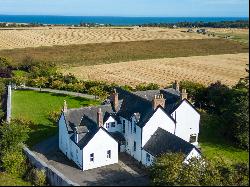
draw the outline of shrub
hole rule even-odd
[[[49,115],[48,119],[52,122],[54,123],[52,124],[56,124],[60,115],[61,112],[59,111],[51,111],[49,114]]]
[[[47,182],[46,181],[46,175],[44,170],[39,170],[35,168],[32,168],[28,173],[26,177],[27,180],[32,182],[35,186],[45,186]]]
[[[142,91],[151,90],[155,90],[159,89],[159,85],[152,83],[148,84],[144,83],[142,83],[138,85],[134,88],[138,91]]]
[[[1,138],[0,141],[0,145],[1,149],[0,152],[5,152],[7,151],[20,149],[20,145],[25,142],[28,138],[29,128],[27,124],[23,121],[19,120],[14,120],[9,124],[5,122],[0,127],[0,134]]]
[[[20,149],[16,149],[18,150],[3,151],[1,159],[3,168],[7,173],[16,175],[20,176],[23,175],[26,170],[25,159],[25,157]]]

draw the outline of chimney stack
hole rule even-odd
[[[67,104],[65,99],[64,101],[63,112],[67,112]]]
[[[152,107],[154,111],[159,105],[163,107],[164,109],[165,105],[165,100],[163,96],[163,94],[159,94],[161,95],[155,95],[154,99],[152,101]]]
[[[75,143],[78,143],[79,140],[78,137],[77,127],[75,126],[73,130],[74,131],[74,135]]]
[[[181,96],[181,100],[186,99],[188,99],[188,95],[186,91],[186,89],[182,89]]]
[[[179,83],[176,79],[175,81],[174,88],[176,91],[179,91],[180,89]]]
[[[116,89],[114,89],[114,91],[111,95],[111,99],[115,112],[119,111],[118,110],[119,105],[118,94],[116,91]]]
[[[99,127],[102,127],[103,125],[103,121],[101,108],[98,108],[97,117],[97,123]]]

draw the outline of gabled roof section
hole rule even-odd
[[[111,113],[115,112],[112,109],[111,104],[107,105],[93,106],[76,109],[68,109],[66,113],[65,114],[65,118],[69,125],[78,126],[80,125],[84,116],[91,120],[95,123],[97,124],[97,116],[98,108],[101,108],[103,114],[103,118],[107,113]]]
[[[195,111],[200,115],[200,112],[191,104],[189,100],[185,99],[183,99],[183,100],[179,102],[172,108],[170,113],[172,114],[178,107],[179,109],[179,107],[185,100],[194,110]]]
[[[118,99],[123,99],[123,102],[120,110],[117,114],[128,120],[130,120],[131,116],[135,114],[135,113],[139,114],[140,118],[138,124],[138,126],[142,128],[155,112],[152,107],[152,100],[156,94],[162,94],[166,100],[166,106],[163,110],[173,121],[175,120],[171,117],[169,112],[173,107],[179,99],[178,93],[173,89],[155,90],[143,91],[133,92],[129,92],[120,88],[117,88],[118,93],[120,98]]]
[[[169,132],[162,129],[163,128],[158,128],[156,132],[155,132],[144,146],[143,149],[155,157],[160,155],[164,153],[171,152],[175,153],[180,152],[184,153],[186,156],[194,149],[196,149],[200,154],[200,152],[195,146],[188,142],[180,138]]]

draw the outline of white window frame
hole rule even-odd
[[[108,150],[107,153],[107,158],[110,159],[111,159],[111,150]]]
[[[193,143],[197,142],[197,134],[190,134],[189,143]],[[194,136],[195,136],[195,141],[191,142],[191,137]]]
[[[135,135],[136,133],[136,123],[134,121],[134,126],[133,131]]]
[[[135,153],[136,151],[136,141],[134,141],[133,149]]]
[[[151,157],[149,153],[146,153],[146,161],[147,163],[151,161]]]
[[[94,153],[91,153],[90,156],[90,162],[94,162]]]
[[[106,123],[106,128],[109,128],[110,126],[110,124],[108,123]]]

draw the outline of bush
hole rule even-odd
[[[138,85],[134,88],[138,91],[142,91],[151,90],[158,90],[159,89],[159,85],[152,83],[148,84],[142,83]]]
[[[26,170],[25,157],[22,152],[22,150],[18,149],[17,150],[5,151],[2,154],[2,155],[1,159],[3,168],[7,173],[12,174],[19,176],[23,175],[24,174]]]
[[[46,175],[44,170],[39,170],[35,168],[32,168],[28,173],[26,177],[27,180],[31,182],[36,186],[45,186],[47,184],[46,179]]]
[[[1,148],[0,153],[4,152],[8,152],[12,150],[16,150],[21,148],[20,145],[25,142],[28,138],[28,134],[30,129],[26,123],[25,122],[25,121],[18,120],[14,120],[9,124],[5,122],[0,127],[0,135],[1,137],[0,142],[0,146]]]
[[[59,111],[51,111],[49,114],[49,115],[48,119],[52,122],[54,123],[52,124],[56,124],[60,115],[61,112]]]

